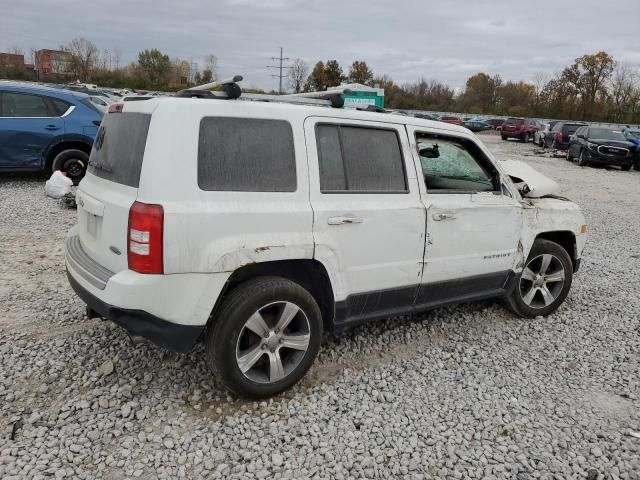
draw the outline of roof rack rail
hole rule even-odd
[[[254,101],[329,106],[336,108],[342,108],[344,105],[344,94],[348,94],[352,90],[345,88],[346,89],[335,88],[330,91],[310,92],[295,94],[279,95],[263,94],[243,93],[238,83],[244,79],[240,74],[229,78],[197,86],[177,92],[175,96],[185,98],[235,99]],[[222,91],[211,91],[215,88],[221,88]]]

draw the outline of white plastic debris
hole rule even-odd
[[[68,193],[69,193],[74,182],[66,176],[60,171],[56,170],[48,180],[45,184],[45,194],[50,197],[55,199],[59,199],[63,197]]]

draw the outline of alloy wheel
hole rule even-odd
[[[537,256],[530,260],[521,274],[519,287],[521,297],[525,304],[534,309],[541,309],[549,306],[559,297],[562,291],[565,279],[565,273],[563,264],[558,258],[551,254],[546,253]]]
[[[265,305],[252,314],[245,323],[238,338],[236,346],[236,360],[238,367],[245,377],[257,383],[274,383],[286,378],[300,363],[304,357],[309,347],[311,332],[309,320],[303,310],[292,302],[284,301],[279,301]]]

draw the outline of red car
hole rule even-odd
[[[440,116],[439,121],[446,123],[452,124],[454,125],[463,126],[464,122],[459,117],[451,116]]]
[[[501,134],[502,140],[506,140],[509,138],[516,138],[525,143],[529,142],[534,136],[535,132],[542,128],[542,123],[534,119],[516,118],[508,118],[503,124],[501,128]]]

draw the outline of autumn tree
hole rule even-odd
[[[359,60],[355,60],[352,64],[349,73],[348,78],[349,82],[353,83],[357,83],[367,85],[371,85],[374,77],[373,73],[366,62]]]
[[[300,58],[296,58],[289,69],[288,76],[288,87],[295,93],[299,93],[303,91],[305,80],[308,75],[308,67],[305,61]]]
[[[500,76],[496,75],[492,77],[485,73],[477,73],[466,80],[465,90],[462,98],[464,108],[470,111],[488,113],[493,113],[496,109],[496,105],[499,99],[499,91],[502,84],[502,80]]]
[[[92,71],[98,61],[99,51],[95,44],[88,40],[82,37],[76,37],[67,45],[63,49],[70,53],[69,71],[75,75],[80,80],[84,82],[88,81],[91,77]]]
[[[156,49],[154,49],[141,51],[138,56],[138,63],[144,74],[148,80],[151,87],[156,88],[167,84],[169,75],[171,70],[171,61],[168,55],[164,54]]]
[[[606,86],[611,76],[615,66],[614,59],[607,52],[602,51],[591,55],[584,55],[576,59],[574,64],[564,70],[562,74],[563,79],[574,88],[580,100],[581,108],[581,115],[582,119],[589,119],[592,117],[598,96],[606,95]]]

